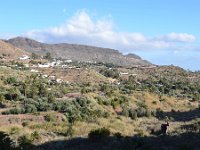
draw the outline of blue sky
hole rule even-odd
[[[200,46],[199,39],[200,35],[199,31],[200,23],[200,8],[199,10],[200,0],[168,0],[164,1],[158,0],[102,0],[7,0],[1,2],[0,9],[0,16],[1,20],[0,27],[0,38],[11,38],[15,36],[26,36],[42,42],[55,43],[64,42],[85,44],[118,49],[121,53],[135,53],[148,60],[156,64],[167,65],[173,64],[192,70],[200,70]]]

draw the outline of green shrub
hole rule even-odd
[[[47,122],[51,122],[52,120],[52,122],[56,121],[56,116],[52,114],[48,114],[44,116],[44,117]]]
[[[137,111],[134,109],[130,109],[129,112],[129,117],[134,120],[137,119],[138,115],[137,116]]]
[[[11,134],[16,134],[20,132],[20,128],[16,127],[12,127],[10,133]]]
[[[124,116],[129,117],[129,109],[127,107],[123,107],[122,114]]]
[[[33,131],[35,132],[31,133],[31,140],[34,141],[40,139],[40,136],[38,132],[37,131]]]
[[[75,130],[74,132],[73,125],[71,124],[69,124],[67,130],[66,135],[70,137],[71,139],[73,137]]]
[[[6,83],[9,84],[13,84],[18,82],[16,77],[9,77],[6,79]]]
[[[150,110],[146,109],[146,117],[151,117],[152,113]]]
[[[0,93],[0,105],[2,105],[5,100],[5,99],[4,95]]]
[[[23,114],[25,112],[23,108],[12,108],[12,109],[2,112],[3,115],[14,114]]]
[[[140,117],[146,116],[146,109],[142,107],[140,107],[136,110],[137,112],[137,116]]]
[[[24,135],[18,138],[19,147],[21,147],[23,149],[28,149],[31,145],[33,141],[28,135]]]
[[[105,76],[108,77],[115,78],[119,78],[119,73],[117,69],[103,69],[99,71],[101,72],[100,73]]]
[[[25,112],[28,113],[33,113],[37,112],[37,109],[35,105],[31,104],[27,104],[25,107]]]

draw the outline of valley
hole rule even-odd
[[[176,66],[160,66],[149,63],[145,65],[134,64],[129,66],[122,66],[116,63],[106,62],[80,61],[72,58],[60,58],[49,52],[46,52],[42,54],[35,51],[28,51],[21,48],[19,50],[25,52],[17,56],[13,57],[5,55],[3,51],[0,66],[0,126],[1,134],[6,133],[10,138],[15,148],[40,150],[47,149],[113,149],[160,149],[160,146],[169,149],[181,149],[183,144],[190,149],[194,149],[199,147],[200,115],[200,73],[188,71]],[[160,125],[169,121],[169,127],[166,136],[160,132]],[[115,56],[106,54],[111,59],[115,59]],[[27,59],[19,59],[26,56],[26,54]],[[138,57],[134,59],[142,60]]]

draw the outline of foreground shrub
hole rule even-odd
[[[20,139],[18,139],[19,147],[22,149],[29,149],[29,147],[31,147],[33,141],[29,136],[25,135],[24,135],[18,138]]]
[[[110,130],[105,128],[100,128],[98,129],[97,129],[90,131],[89,135],[88,133],[88,138],[93,141],[101,141],[110,136]]]
[[[39,131],[33,131],[35,132],[31,133],[31,141],[39,140],[41,138],[39,133],[37,132]]]
[[[9,136],[9,135],[3,132],[0,132],[0,149],[3,150],[10,150],[14,149],[13,146],[13,142]]]

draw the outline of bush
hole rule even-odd
[[[37,112],[37,109],[35,105],[31,104],[27,104],[25,108],[25,112],[28,113],[33,113]]]
[[[47,122],[51,122],[52,120],[52,122],[56,121],[56,117],[55,116],[51,114],[48,114],[44,116],[44,117]]]
[[[134,109],[130,109],[129,112],[129,117],[134,120],[137,119],[138,115],[137,116],[137,111]]]
[[[20,128],[16,127],[12,127],[10,132],[11,136],[12,134],[16,134],[20,132]]]
[[[110,130],[105,128],[101,128],[97,129],[90,131],[89,135],[88,133],[88,138],[93,141],[100,141],[104,140],[104,139],[109,137],[110,135]]]
[[[2,112],[3,115],[14,114],[23,114],[25,112],[23,108],[12,108],[12,109]]]
[[[41,138],[38,132],[37,131],[33,131],[35,132],[31,133],[31,139],[32,141],[37,140]]]
[[[24,135],[18,138],[20,139],[18,139],[19,147],[21,147],[23,149],[29,149],[29,148],[31,145],[33,141],[31,140],[33,139],[29,139],[31,138],[26,135]]]
[[[10,84],[14,84],[17,83],[17,78],[15,77],[9,77],[6,79],[6,83]]]
[[[123,107],[122,114],[124,116],[129,117],[129,109],[127,107]]]
[[[146,109],[142,107],[140,107],[136,110],[137,112],[137,116],[140,117],[146,116]]]
[[[151,117],[152,113],[150,110],[146,109],[146,117]]]
[[[112,70],[106,69],[102,69],[101,71],[100,69],[100,73],[105,76],[108,77],[115,78],[119,78],[119,73],[117,69],[110,69]]]

